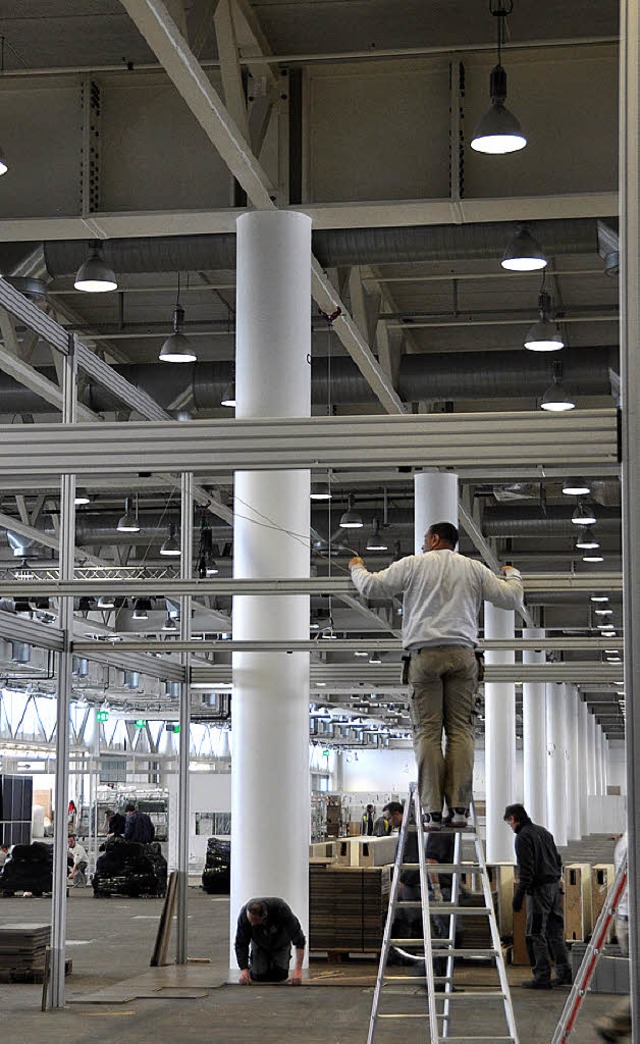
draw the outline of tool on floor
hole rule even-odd
[[[612,886],[598,917],[591,939],[587,946],[580,968],[574,979],[573,985],[552,1039],[552,1044],[565,1044],[574,1030],[581,1006],[586,996],[592,978],[605,945],[610,926],[615,916],[627,884],[628,861],[626,855],[617,872]]]
[[[444,1040],[463,1044],[482,1041],[519,1044],[482,842],[478,834],[475,810],[472,805],[472,827],[462,830],[443,825],[440,832],[455,835],[453,862],[428,865],[425,850],[426,834],[417,786],[414,782],[411,786],[399,834],[379,966],[372,1005],[367,1044],[372,1044],[379,1019],[426,1021],[424,1040],[436,1044]],[[454,963],[456,957],[477,957],[494,960],[498,978],[496,986],[461,991],[454,987]],[[456,945],[456,924],[467,919],[488,919],[491,947],[466,947]],[[491,1002],[501,1007],[500,1016],[506,1023],[506,1034],[475,1035],[466,1031],[472,1026],[479,1005],[489,1013]],[[461,903],[460,886],[462,874],[473,874],[481,879],[483,906],[466,906]],[[387,973],[390,955],[424,964],[424,975]],[[403,899],[401,878],[409,870],[419,874],[419,900]],[[452,883],[450,901],[440,900],[437,885],[430,895],[429,880],[437,873],[451,875]],[[398,922],[412,926],[411,911],[421,912],[422,937],[404,937],[398,931]],[[474,860],[462,862],[461,855],[463,841],[473,844]],[[446,961],[446,975],[434,974],[434,957]],[[434,936],[433,917],[448,928],[443,937]],[[403,999],[403,1010],[385,1011],[392,997],[397,1004]]]

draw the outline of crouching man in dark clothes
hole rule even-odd
[[[532,960],[533,979],[522,983],[523,988],[547,990],[554,986],[571,985],[572,979],[568,953],[564,938],[564,920],[561,882],[562,862],[552,835],[544,828],[533,823],[521,804],[513,804],[506,807],[503,820],[509,824],[516,835],[515,849],[519,872],[519,883],[513,901],[513,909],[517,912],[522,908],[524,895],[527,895],[526,941]],[[550,949],[555,963],[556,977],[551,980]]]
[[[284,900],[274,897],[252,899],[242,907],[238,918],[235,942],[235,951],[240,971],[239,983],[244,985],[254,982],[284,982],[288,977],[292,943],[296,949],[295,967],[292,976],[292,985],[300,985],[302,981],[302,969],[306,940],[298,919]]]

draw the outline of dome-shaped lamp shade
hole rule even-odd
[[[554,381],[554,383],[545,391],[540,405],[542,409],[548,412],[566,412],[574,409],[576,405],[572,397],[567,391],[561,381]]]
[[[557,323],[552,319],[545,317],[534,323],[530,328],[526,336],[524,344],[525,348],[531,351],[542,352],[550,352],[560,350],[565,347],[563,338]]]
[[[232,408],[236,408],[236,400],[235,383],[229,383],[224,387],[220,402],[221,406]]]
[[[581,496],[588,495],[591,491],[591,485],[588,480],[581,477],[573,476],[569,476],[562,484],[562,493],[566,495],[575,496]]]
[[[507,92],[507,83],[506,72],[499,63],[493,68],[490,78],[490,87],[491,105],[476,127],[470,145],[475,151],[487,154],[498,155],[506,154],[521,150],[526,146],[527,140],[517,119],[504,105]]]
[[[74,284],[76,290],[88,293],[102,293],[117,290],[117,281],[114,273],[104,261],[103,250],[101,243],[94,243],[90,248],[89,256],[77,273]]]
[[[6,173],[8,169],[8,165],[5,157],[4,150],[0,149],[0,176]]]
[[[176,534],[176,528],[174,524],[169,524],[169,533],[167,538],[160,549],[160,554],[166,557],[177,557],[181,555],[181,549]]]
[[[366,547],[366,551],[384,551],[388,550],[388,546],[380,532],[380,523],[378,518],[374,518],[372,525],[372,533],[367,542]]]
[[[548,261],[540,246],[533,237],[526,226],[521,226],[506,248],[501,261],[502,267],[508,270],[522,272],[539,270],[545,267]]]
[[[118,521],[117,526],[117,531],[122,532],[139,533],[141,529],[137,515],[137,513],[131,510],[129,498],[125,499],[125,512]]]
[[[600,545],[597,539],[595,538],[592,526],[585,526],[579,536],[575,545],[577,549],[586,550],[596,550]]]
[[[596,523],[597,520],[593,511],[588,505],[585,505],[583,501],[579,499],[576,507],[573,513],[571,521],[575,524],[581,526],[590,526]]]
[[[174,310],[173,325],[173,333],[166,339],[161,348],[159,355],[160,361],[171,363],[189,363],[197,361],[197,354],[192,343],[181,331],[184,320],[184,309],[178,304]]]
[[[339,525],[342,528],[362,528],[364,523],[360,514],[353,509],[352,501],[352,497],[349,495],[347,509],[340,518]]]

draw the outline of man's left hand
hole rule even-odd
[[[295,969],[292,974],[291,982],[292,986],[298,986],[302,984],[302,969]]]
[[[350,569],[355,566],[364,566],[364,560],[359,556],[354,556],[349,560],[348,565]]]

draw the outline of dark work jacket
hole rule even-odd
[[[541,885],[557,882],[562,874],[562,862],[551,833],[528,819],[516,831],[515,849],[519,871],[518,895],[529,893]]]
[[[143,843],[143,844],[152,842],[155,837],[155,829],[150,816],[145,812],[135,811],[131,813],[127,813],[124,833],[124,837],[127,841]]]
[[[291,944],[300,949],[305,947],[306,940],[299,921],[286,902],[276,897],[269,898],[254,898],[242,907],[238,918],[235,942],[235,954],[240,970],[248,968],[249,947],[251,943],[260,948],[269,952],[281,949]],[[252,926],[247,917],[247,907],[254,902],[266,903],[267,911],[267,919],[260,924]]]
[[[107,828],[109,833],[113,834],[115,836],[120,836],[124,835],[126,824],[125,818],[121,813],[115,812],[109,820]]]

